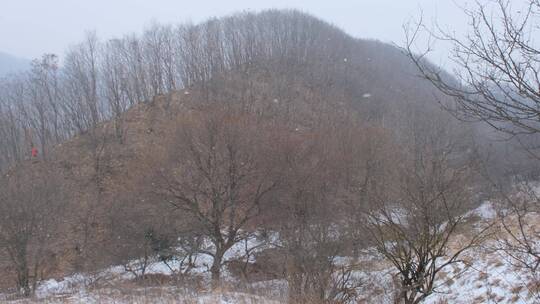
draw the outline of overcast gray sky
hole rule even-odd
[[[402,24],[419,13],[421,8],[424,13],[424,19],[430,22],[434,20],[459,32],[465,28],[466,20],[455,3],[463,4],[466,0],[279,0],[267,1],[245,0],[186,0],[0,0],[0,50],[20,57],[35,58],[46,52],[51,53],[62,54],[68,46],[81,40],[86,30],[96,30],[102,40],[134,32],[140,32],[147,25],[155,21],[162,23],[181,23],[187,21],[200,22],[209,17],[225,15],[244,10],[257,11],[268,8],[295,8],[310,13],[336,25],[355,37],[378,39],[382,41],[401,44],[403,40]]]

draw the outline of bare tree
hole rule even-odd
[[[262,125],[257,125],[254,117],[244,116],[221,107],[206,109],[207,113],[193,113],[183,119],[185,122],[180,126],[179,135],[169,151],[171,158],[170,170],[164,170],[160,173],[162,184],[159,188],[169,202],[181,212],[189,214],[198,222],[200,232],[212,244],[207,248],[200,249],[200,253],[212,256],[213,262],[210,269],[214,286],[219,284],[225,254],[234,245],[248,237],[250,233],[246,228],[257,216],[268,195],[277,186],[276,168],[272,166],[272,161],[275,157],[271,152],[271,147],[266,141],[269,135]]]
[[[406,45],[404,50],[418,68],[421,76],[429,81],[440,91],[454,99],[455,103],[446,105],[449,110],[461,119],[483,121],[495,129],[513,136],[536,165],[539,158],[537,139],[540,132],[540,48],[535,38],[539,33],[540,2],[536,0],[514,1],[498,0],[494,1],[479,1],[473,7],[464,9],[464,13],[469,17],[469,32],[463,38],[437,27],[433,30],[420,22],[416,26],[406,28]],[[499,218],[503,233],[499,237],[497,249],[503,252],[511,263],[528,270],[532,277],[537,279],[537,269],[540,262],[540,255],[536,244],[540,236],[538,232],[530,227],[528,218],[538,213],[538,198],[526,180],[506,190],[488,171],[485,178],[491,182],[499,195],[500,207]],[[453,74],[453,78],[440,69],[428,63],[425,58],[431,50],[430,42],[426,50],[417,50],[414,45],[427,33],[430,39],[449,43],[453,50],[449,57],[456,67]],[[512,173],[511,183],[523,178]]]
[[[538,241],[540,238],[540,232],[535,224],[540,211],[538,208],[539,200],[538,194],[533,184],[526,180],[516,183],[509,191],[499,191],[500,203],[498,210],[498,221],[497,225],[499,232],[495,237],[495,242],[489,246],[486,247],[500,253],[502,258],[508,263],[514,267],[523,271],[529,275],[521,281],[526,285],[529,292],[534,298],[534,303],[540,302],[540,291],[539,287],[540,277],[540,248]]]
[[[452,264],[459,263],[464,253],[478,244],[484,235],[485,229],[472,232],[467,241],[455,243],[453,239],[464,226],[468,216],[465,212],[471,203],[471,189],[473,173],[473,164],[463,152],[458,144],[447,135],[443,136],[446,128],[436,125],[427,126],[414,126],[404,146],[404,152],[395,171],[395,177],[388,176],[384,179],[375,182],[375,187],[366,197],[372,202],[364,206],[371,206],[366,213],[365,227],[378,251],[383,256],[395,267],[400,283],[398,297],[400,303],[412,304],[419,303],[438,290],[439,284],[437,274]]]
[[[129,97],[130,107],[140,102],[150,101],[151,97],[151,92],[148,83],[148,72],[145,66],[142,45],[142,43],[138,37],[132,36],[127,36],[122,39],[122,49],[121,56],[127,75],[127,79],[124,80],[127,82],[127,93]]]
[[[2,219],[0,223],[0,247],[8,256],[17,279],[17,287],[24,296],[28,296],[35,290],[36,284],[43,276],[44,261],[49,255],[54,254],[54,240],[58,240],[56,233],[60,219],[59,214],[64,205],[60,187],[55,179],[43,174],[38,169],[29,173],[18,172],[2,176],[0,182],[0,212]]]
[[[127,110],[129,103],[128,87],[126,81],[127,77],[128,77],[125,64],[122,60],[122,52],[123,46],[121,40],[115,39],[116,40],[111,40],[106,43],[103,52],[103,59],[101,62],[101,69],[100,69],[103,81],[103,93],[108,104],[109,110],[111,114],[114,125],[116,139],[122,144],[124,140],[125,126],[123,122],[123,113]]]
[[[434,30],[428,28],[420,21],[415,27],[406,27],[406,42],[405,51],[419,69],[422,76],[445,94],[451,96],[455,102],[455,107],[450,107],[460,118],[479,119],[497,129],[511,134],[538,133],[540,129],[538,106],[540,102],[540,57],[540,50],[534,40],[538,33],[538,15],[540,11],[540,3],[536,0],[526,0],[517,5],[507,0],[477,2],[475,7],[463,10],[470,20],[469,32],[462,38],[438,27]],[[427,50],[418,50],[414,47],[422,35],[427,32],[431,40],[438,40],[450,43],[453,51],[448,58],[456,65],[452,78],[442,70],[431,64],[425,58],[432,50],[429,41]]]
[[[103,114],[103,109],[99,97],[99,75],[98,71],[99,67],[99,44],[97,36],[93,33],[88,33],[84,42],[72,48],[67,54],[65,60],[63,73],[66,80],[66,88],[68,95],[65,100],[64,106],[68,116],[80,133],[93,130],[99,122]]]
[[[89,162],[89,174],[81,179],[87,188],[85,192],[86,198],[77,215],[77,223],[73,226],[77,234],[75,268],[79,270],[85,270],[87,266],[92,264],[91,256],[96,253],[95,248],[99,241],[100,219],[105,211],[106,179],[112,174],[111,159],[111,153],[110,149],[111,145],[110,130],[104,126],[99,129],[93,129],[83,137],[84,142],[88,150]]]
[[[54,54],[44,54],[40,60],[34,60],[31,77],[40,91],[40,97],[46,102],[47,106],[50,110],[49,121],[49,127],[52,139],[54,143],[57,143],[66,137],[63,133],[62,118],[61,104],[60,106],[61,91],[59,85],[59,68],[58,57]]]
[[[16,106],[16,101],[24,99],[24,86],[17,80],[12,79],[8,82],[2,83],[2,88],[0,96],[0,131],[2,135],[0,138],[1,143],[0,148],[2,151],[1,156],[1,168],[3,172],[12,165],[20,162],[23,158],[25,140],[24,131],[21,125],[21,115]]]
[[[351,249],[354,235],[349,232],[348,219],[351,215],[348,208],[350,180],[357,174],[357,165],[363,157],[359,152],[368,141],[362,142],[364,135],[352,117],[327,112],[318,114],[316,127],[298,129],[296,123],[279,123],[284,127],[279,134],[279,144],[284,155],[282,159],[287,170],[283,171],[282,183],[274,195],[276,201],[265,214],[269,219],[269,229],[278,233],[276,246],[284,263],[283,275],[288,284],[288,303],[355,303],[363,282],[353,275],[353,265],[338,262],[338,257],[348,255]]]

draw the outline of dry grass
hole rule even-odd
[[[125,303],[146,304],[152,303],[171,304],[175,303],[188,304],[219,304],[223,303],[252,304],[258,303],[265,304],[274,304],[281,303],[283,299],[273,299],[253,294],[243,292],[222,290],[214,292],[199,292],[182,287],[168,286],[141,287],[129,282],[123,282],[123,284],[117,284],[113,287],[105,288],[97,288],[84,291],[79,291],[78,293],[52,296],[42,299],[33,298],[29,299],[17,299],[7,300],[6,303],[15,304],[58,303],[74,303],[112,303],[121,304]]]

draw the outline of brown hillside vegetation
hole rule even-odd
[[[122,203],[131,210],[159,204],[159,198],[155,197],[153,189],[158,180],[156,175],[160,168],[166,168],[171,145],[180,130],[179,126],[188,121],[195,121],[217,109],[238,108],[237,116],[229,119],[239,119],[241,112],[257,115],[261,119],[281,124],[291,132],[301,130],[307,133],[322,115],[343,115],[348,107],[341,103],[337,105],[324,99],[321,91],[308,88],[302,83],[294,86],[294,80],[289,81],[286,89],[295,91],[293,97],[281,102],[277,97],[271,85],[250,75],[250,89],[234,87],[246,85],[241,81],[236,81],[233,73],[231,78],[225,80],[219,88],[210,93],[196,87],[156,97],[149,103],[138,104],[122,115],[125,130],[124,141],[120,144],[115,138],[113,121],[102,122],[95,130],[77,136],[55,147],[49,160],[45,161],[29,160],[11,169],[5,176],[10,177],[16,172],[37,179],[47,180],[53,178],[61,181],[65,201],[64,208],[58,216],[62,218],[60,240],[51,245],[48,262],[54,261],[54,265],[45,276],[64,274],[79,269],[92,270],[111,264],[113,258],[108,253],[110,232],[108,222],[113,214],[112,210]],[[79,265],[80,254],[84,254],[85,265]],[[262,74],[267,79],[278,79],[274,75]]]
[[[90,272],[119,264],[141,281],[146,280],[146,261],[156,257],[164,261],[179,257],[183,263],[176,276],[190,275],[192,255],[203,254],[211,257],[208,267],[213,288],[219,288],[223,269],[237,262],[232,272],[244,280],[282,279],[287,282],[289,303],[322,303],[326,301],[352,301],[357,295],[358,282],[352,283],[351,269],[335,265],[334,258],[353,255],[368,246],[376,246],[389,260],[411,246],[425,256],[408,255],[395,263],[402,268],[401,295],[414,298],[418,287],[428,296],[433,290],[432,279],[439,271],[409,273],[409,264],[422,259],[427,270],[449,251],[449,241],[466,221],[461,215],[476,205],[474,193],[482,187],[477,181],[475,128],[459,123],[437,105],[449,101],[414,76],[414,66],[395,48],[379,42],[355,39],[316,18],[294,11],[269,11],[258,14],[241,14],[192,26],[181,26],[174,36],[166,26],[147,33],[147,45],[152,46],[152,33],[178,40],[178,66],[165,54],[144,53],[162,64],[145,66],[145,78],[136,72],[113,78],[105,63],[104,71],[80,75],[77,62],[96,41],[91,39],[68,59],[61,101],[67,110],[56,120],[53,109],[42,113],[50,119],[41,126],[37,117],[27,126],[7,114],[0,116],[4,142],[9,143],[15,152],[6,152],[1,165],[8,168],[1,181],[9,193],[29,192],[28,198],[4,199],[10,202],[24,201],[29,210],[6,209],[5,217],[18,216],[30,229],[21,229],[12,251],[22,251],[20,264],[7,257],[2,261],[2,286],[11,287],[16,283],[29,296],[31,289],[28,283],[78,272]],[[261,254],[258,262],[226,261],[225,256],[232,247],[254,236],[278,233],[280,246]],[[40,134],[43,158],[21,159],[29,145],[23,138],[24,133]],[[24,99],[28,109],[41,109],[41,103]],[[107,43],[113,49],[116,43],[138,45],[127,38]],[[34,216],[49,208],[44,204],[55,206],[53,215]],[[103,51],[101,59],[125,53]],[[134,270],[129,261],[141,260],[142,268]],[[0,232],[17,230],[7,225]],[[90,75],[101,80],[87,83]],[[69,123],[56,129],[58,121]],[[385,248],[391,242],[400,246]]]
[[[206,87],[196,86],[166,95],[156,96],[151,102],[138,104],[123,114],[122,119],[125,132],[122,144],[115,139],[114,121],[101,122],[98,127],[55,146],[48,161],[29,160],[13,168],[6,176],[10,176],[15,172],[34,174],[36,179],[48,179],[53,178],[61,180],[65,203],[62,212],[58,215],[62,220],[60,231],[61,238],[52,243],[46,262],[57,266],[48,268],[42,277],[57,276],[74,271],[98,269],[114,262],[116,257],[110,224],[120,211],[127,217],[126,210],[142,212],[149,223],[163,220],[163,225],[172,221],[182,221],[179,212],[167,220],[159,208],[170,208],[156,192],[155,186],[159,181],[159,171],[170,165],[173,144],[183,123],[199,120],[213,111],[234,110],[236,117],[230,116],[232,120],[239,119],[241,115],[253,115],[259,119],[278,126],[284,131],[291,134],[300,133],[307,137],[324,124],[333,124],[334,133],[349,128],[368,128],[376,138],[377,123],[368,123],[370,117],[364,118],[370,106],[360,106],[352,95],[341,92],[332,85],[326,87],[294,73],[277,75],[271,70],[247,69],[241,73],[230,73],[214,79]],[[136,251],[128,254],[133,258],[137,257]],[[388,116],[395,116],[390,112]]]

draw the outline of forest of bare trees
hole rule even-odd
[[[311,65],[308,76],[312,85],[328,87],[329,96],[338,81],[347,90],[360,89],[343,75],[349,64],[365,60],[359,52],[354,40],[333,27],[295,11],[285,12],[269,11],[257,16],[247,13],[237,15],[196,25],[187,24],[174,27],[156,24],[150,27],[140,36],[131,35],[101,42],[95,33],[88,32],[84,41],[72,46],[62,58],[53,54],[47,54],[33,61],[32,70],[3,78],[1,82],[2,88],[0,113],[2,138],[2,149],[0,167],[3,171],[27,157],[32,145],[40,149],[40,158],[47,158],[50,148],[75,135],[90,132],[103,120],[113,119],[117,140],[121,142],[126,131],[122,123],[122,113],[132,105],[151,101],[153,97],[195,85],[205,87],[217,76],[226,71],[247,71],[255,66],[265,69],[280,68],[287,64],[292,69],[305,69],[307,64]],[[373,52],[370,48],[384,48],[374,43],[359,50],[365,53]],[[398,51],[386,50],[391,57],[401,57]],[[354,71],[360,77],[366,77],[369,71]],[[336,43],[327,44],[326,39],[335,39]]]
[[[361,293],[369,282],[355,275],[361,263],[340,263],[346,256],[356,260],[367,250],[390,265],[394,285],[390,293],[395,303],[417,304],[439,291],[443,274],[457,264],[472,267],[463,257],[479,247],[497,225],[501,229],[494,249],[536,274],[540,261],[535,235],[526,225],[535,192],[530,187],[526,197],[508,191],[514,181],[526,178],[518,172],[502,172],[503,162],[489,163],[490,153],[503,154],[501,146],[486,144],[486,129],[454,119],[474,117],[510,134],[537,133],[538,51],[520,34],[518,25],[508,16],[502,42],[498,29],[482,18],[482,9],[469,12],[475,27],[486,25],[493,35],[485,45],[443,36],[460,47],[455,56],[466,70],[458,79],[441,72],[410,48],[423,26],[411,29],[405,53],[382,43],[351,38],[337,28],[299,11],[270,11],[238,14],[197,24],[169,25],[153,24],[142,33],[104,41],[91,31],[61,57],[51,53],[33,61],[31,70],[0,79],[0,263],[16,293],[31,297],[41,280],[60,275],[97,271],[100,266],[120,265],[142,283],[151,279],[150,266],[157,261],[169,268],[175,284],[187,283],[202,258],[209,274],[208,290],[221,290],[232,272],[244,283],[274,279],[285,281],[288,304],[356,303],[366,297]],[[499,212],[499,222],[477,228],[472,211],[489,195],[507,203]],[[512,141],[527,155],[537,156],[530,136]],[[538,164],[524,156],[511,159],[534,172]],[[521,64],[512,58],[507,44],[517,49]],[[477,55],[476,64],[484,63],[481,69],[462,60]],[[537,13],[539,3],[531,1],[530,14]],[[230,258],[240,246],[244,254]],[[499,1],[503,14],[509,8]],[[498,172],[496,176],[486,177],[486,172]],[[515,217],[521,229],[514,230]],[[467,231],[467,239],[456,242]],[[420,71],[424,79],[413,77]]]

